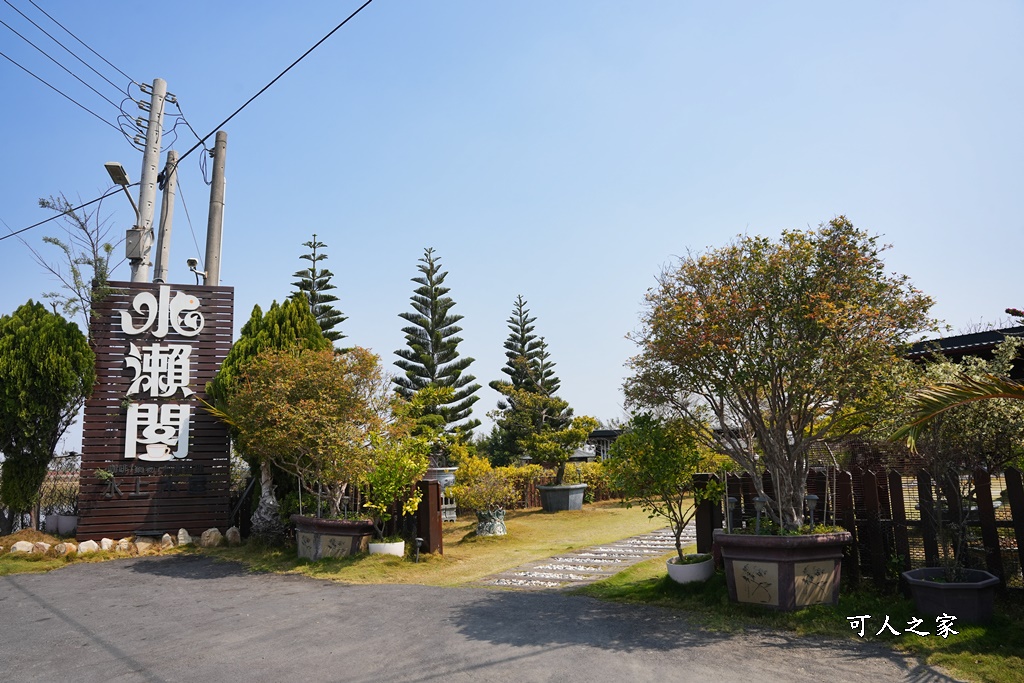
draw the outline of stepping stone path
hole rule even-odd
[[[669,528],[661,530],[604,545],[586,548],[537,561],[482,579],[481,584],[487,586],[526,590],[539,590],[566,589],[594,582],[611,576],[636,563],[675,551],[674,538]],[[695,527],[692,523],[684,530],[681,540],[684,547],[696,543]]]

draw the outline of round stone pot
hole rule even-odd
[[[542,508],[545,512],[552,512],[582,509],[584,494],[587,484],[573,484],[569,485],[541,485],[537,486],[541,498]]]
[[[961,582],[945,582],[945,569],[939,567],[928,567],[906,571],[901,574],[908,584],[915,603],[916,610],[923,615],[938,616],[945,614],[956,616],[959,622],[970,623],[987,623],[992,617],[995,590],[999,583],[998,577],[984,570],[970,569],[963,570],[965,580]]]
[[[853,536],[847,531],[833,533],[779,536],[743,534],[729,534],[720,529],[713,532],[714,542],[720,550],[725,569],[730,598],[732,602],[757,604],[783,611],[790,611],[816,604],[838,605],[841,568],[844,546],[851,542]]]
[[[404,557],[405,551],[405,545],[404,541],[398,541],[396,542],[370,542],[368,545],[370,555],[376,554],[391,555],[400,557]]]
[[[476,532],[477,536],[495,536],[506,535],[507,531],[505,523],[505,510],[501,508],[491,511],[478,511],[476,514],[478,521]]]
[[[710,554],[706,554],[706,560],[687,564],[677,564],[679,557],[673,557],[667,561],[667,569],[669,577],[674,581],[681,584],[706,581],[714,574],[714,559]],[[688,559],[697,555],[686,555]]]

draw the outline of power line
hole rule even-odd
[[[42,54],[66,72],[114,107],[120,111],[122,111],[120,107],[71,71],[58,61],[5,22],[0,19],[0,24],[7,28]]]
[[[118,186],[105,194],[95,199],[50,217],[44,220],[29,226],[7,234],[0,236],[0,241],[13,237],[61,217],[91,205],[117,193],[122,191],[122,186]],[[140,183],[135,183],[124,187],[133,187]]]
[[[205,140],[212,136],[253,101],[269,88],[301,61],[370,4],[374,0],[367,0],[365,2],[322,38],[261,89],[204,137],[196,144],[188,150],[178,159],[178,163],[203,144]]]
[[[64,93],[9,57],[4,53],[0,51],[0,55],[25,72],[73,103],[86,111],[107,125],[122,133],[121,129],[83,105]]]
[[[134,83],[137,82],[89,46],[80,39],[73,33],[40,7],[32,0],[28,0],[33,6],[62,29],[83,46],[131,82]]]
[[[45,35],[84,65],[109,84],[123,94],[128,95],[127,90],[118,86],[78,56],[57,39],[21,11],[8,0],[3,1],[8,5]]]

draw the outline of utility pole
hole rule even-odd
[[[212,154],[214,159],[212,172],[210,200],[208,219],[205,266],[206,272],[205,285],[218,286],[220,279],[221,247],[224,210],[226,153],[227,135],[226,131],[218,131],[216,135],[215,144]]]
[[[149,258],[153,239],[153,221],[155,212],[156,190],[161,143],[166,83],[163,79],[156,78],[151,88],[151,97],[138,201],[139,219],[138,224],[128,231],[126,238],[126,254],[131,266],[131,282],[148,282],[150,262]],[[143,103],[139,103],[140,108],[146,109]]]
[[[178,157],[176,150],[169,150],[166,157],[164,187],[161,208],[159,229],[157,237],[157,248],[153,282],[158,283],[167,283],[169,258],[176,186],[176,168]]]

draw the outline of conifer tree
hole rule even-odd
[[[60,439],[93,389],[95,357],[84,335],[75,324],[54,313],[47,311],[44,305],[29,300],[12,314],[0,316],[0,451],[6,457],[0,465],[0,508],[7,507],[13,513],[22,513],[34,503]],[[0,526],[8,525],[14,518],[0,515]],[[0,529],[0,536],[10,532],[9,528]]]
[[[328,259],[328,254],[319,251],[328,245],[317,240],[317,236],[314,232],[312,240],[302,244],[312,251],[299,257],[310,262],[309,266],[292,274],[299,280],[291,284],[300,292],[304,293],[311,310],[326,338],[334,342],[346,337],[334,328],[348,319],[331,304],[339,299],[329,292],[337,287],[330,282],[334,274],[329,270],[318,267],[319,262]]]
[[[496,426],[489,438],[489,446],[493,465],[511,465],[528,454],[527,449],[531,436],[547,431],[562,429],[572,421],[573,410],[555,396],[561,381],[555,376],[546,341],[534,334],[536,317],[530,317],[524,298],[519,294],[514,303],[512,313],[507,321],[510,333],[505,343],[507,362],[502,371],[509,379],[492,381],[488,385],[502,395],[492,416],[496,418]]]
[[[407,347],[394,352],[400,359],[394,363],[405,373],[394,378],[397,393],[409,400],[419,391],[428,387],[451,388],[452,392],[440,403],[430,409],[432,413],[443,417],[445,431],[467,433],[480,424],[479,420],[471,419],[472,405],[480,398],[474,395],[479,388],[474,376],[465,372],[475,359],[468,357],[460,357],[457,348],[462,339],[456,335],[463,329],[457,325],[463,316],[449,313],[455,303],[447,294],[451,290],[443,284],[448,272],[440,272],[440,259],[435,256],[432,248],[426,248],[418,269],[422,275],[411,279],[418,286],[411,297],[413,311],[398,314],[411,325],[402,329],[406,336]]]

